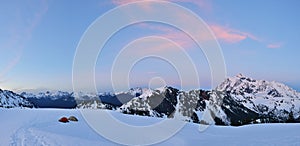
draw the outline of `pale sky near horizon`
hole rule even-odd
[[[47,89],[72,91],[72,66],[76,48],[85,30],[99,17],[113,8],[137,0],[91,0],[87,1],[79,0],[70,1],[66,0],[2,0],[0,7],[0,88],[18,91],[31,89],[36,90]],[[250,1],[230,0],[170,0],[190,10],[204,20],[214,33],[220,44],[224,57],[228,76],[233,76],[240,73],[253,78],[282,82],[300,92],[300,51],[299,47],[300,37],[300,1],[296,0],[254,0]],[[199,73],[201,88],[210,89],[210,71],[205,56],[192,40],[177,29],[168,25],[152,22],[145,22],[126,27],[112,36],[99,55],[95,69],[97,87],[99,91],[111,91],[110,80],[110,70],[115,57],[122,48],[134,40],[143,37],[154,35],[168,38],[180,44],[191,57]],[[156,58],[147,58],[134,65],[130,73],[130,87],[142,86],[146,88],[150,83],[154,87],[159,85],[159,79],[163,79],[167,85],[178,87],[181,82],[174,67],[167,62]],[[151,10],[151,5],[140,5],[146,11]],[[194,89],[199,87],[187,84],[184,89]],[[171,53],[173,49],[159,48],[164,49],[164,53]],[[87,90],[84,81],[83,76],[82,90]],[[178,14],[178,20],[185,20]],[[158,79],[153,82],[149,83],[150,79]]]

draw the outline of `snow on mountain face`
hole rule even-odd
[[[102,102],[99,100],[91,100],[87,101],[83,101],[79,102],[76,108],[79,109],[104,109],[115,110],[115,106],[108,104],[106,104]]]
[[[298,98],[300,97],[300,93],[299,93],[285,85],[281,83],[275,82],[276,81],[271,82],[263,80],[258,80],[252,79],[241,74],[236,75],[238,76],[228,78],[216,88],[216,90],[223,91],[230,91],[230,93],[237,94],[247,93],[250,94],[255,94],[260,96],[277,97],[283,97]]]
[[[117,94],[109,93],[97,93],[71,92],[55,91],[57,92],[48,91],[44,92],[40,92],[36,94],[23,92],[21,95],[38,107],[41,108],[88,108],[92,109],[96,108],[103,109],[103,108],[108,109],[114,109],[129,101],[133,98],[142,94],[144,93],[142,92],[147,92],[148,89],[138,88],[131,88],[131,89],[125,92],[115,93]]]
[[[275,82],[271,82],[263,80],[257,80],[246,77],[241,74],[227,79],[215,89],[221,91],[228,93],[233,99],[242,104],[246,107],[262,115],[266,116],[275,115],[278,121],[282,121],[286,120],[291,112],[295,118],[300,117],[300,94],[294,90],[285,85],[281,83]]]
[[[142,98],[143,96],[147,96],[151,94],[152,94],[152,90],[147,88],[143,88],[137,87],[136,88],[132,88],[127,91],[120,92],[116,93],[99,93],[95,95],[89,97],[93,97],[91,98],[82,98],[82,94],[80,98],[76,98],[78,103],[77,108],[87,108],[94,109],[92,108],[109,109],[115,109],[127,103],[131,100],[136,97],[138,97]]]
[[[11,91],[5,90],[1,90],[0,88],[0,107],[8,108],[23,107],[33,108],[35,106],[23,97]]]
[[[52,98],[50,99],[54,100],[64,97],[68,97],[72,96],[72,93],[62,91],[50,92],[52,91],[48,91],[44,92],[40,92],[36,94],[24,92],[21,93],[21,95],[27,98],[35,98],[39,99],[46,98]]]
[[[281,83],[264,81],[265,80],[255,80],[239,74],[239,75],[227,79],[214,90],[210,91],[198,90],[184,91],[180,91],[171,87],[167,87],[154,90],[149,90],[137,97],[122,105],[119,110],[124,113],[151,116],[175,118],[196,123],[231,125],[242,125],[251,123],[278,122],[283,122],[300,121],[300,97],[298,92]]]
[[[111,97],[115,96],[109,93],[94,93],[74,92],[53,91],[47,91],[45,92],[40,92],[36,94],[23,92],[20,94],[39,108],[78,108],[83,109],[81,108],[97,109],[95,108],[101,109],[105,108],[108,109],[112,109],[111,106],[100,102],[99,98],[104,98],[103,102],[104,101],[107,101],[106,98],[111,99],[110,97]]]
[[[76,105],[76,101],[72,93],[60,91],[54,92],[47,91],[45,92],[41,92],[37,94],[27,93],[25,92],[21,93],[21,96],[25,97],[26,99],[32,103],[37,107],[42,108],[75,108],[77,104]]]
[[[283,84],[275,82],[270,82],[262,80],[255,80],[239,74],[239,75],[227,79],[214,90],[210,91],[199,90],[183,91],[170,87],[164,87],[156,89],[140,88],[131,88],[130,90],[113,94],[111,93],[100,93],[90,94],[84,93],[52,92],[39,93],[39,94],[22,93],[21,96],[9,91],[4,91],[0,90],[0,107],[14,107],[18,106],[25,107],[29,107],[34,105],[38,107],[58,108],[77,108],[104,109],[117,110],[123,113],[157,117],[163,117],[174,118],[186,121],[205,124],[238,125],[242,125],[256,122],[260,123],[271,122],[300,122],[300,94],[294,90]]]
[[[188,92],[180,91],[177,89],[170,87],[166,87],[153,90],[148,90],[139,96],[134,98],[127,103],[122,105],[119,109],[122,112],[128,114],[134,114],[150,116],[159,117],[165,117],[174,118],[182,120],[187,121],[198,123],[209,124],[215,124],[214,120],[217,118],[223,123],[228,124],[227,116],[221,108],[222,102],[218,101],[224,96],[216,92],[211,92],[200,90],[192,90]]]
[[[165,99],[161,95],[162,92],[159,90],[145,89],[137,88],[135,89],[131,89],[130,91],[131,95],[133,93],[139,93],[134,95],[136,95],[136,96],[126,103],[122,105],[122,106],[118,109],[124,113],[131,114],[135,114],[151,116],[161,116],[163,115],[159,113],[156,111],[152,109],[157,106],[159,105],[153,105],[156,104],[152,101],[162,101]],[[166,105],[165,108],[166,112],[168,109],[168,108]],[[151,96],[151,100],[150,98]]]

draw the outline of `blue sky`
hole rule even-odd
[[[72,90],[72,66],[76,48],[83,34],[92,22],[109,10],[123,4],[135,1],[133,0],[92,0],[88,1],[78,0],[71,1],[65,0],[4,0],[0,6],[0,88],[18,91],[30,89],[40,89]],[[270,0],[259,0],[245,1],[231,0],[227,1],[221,0],[172,0],[172,1],[192,11],[204,20],[215,34],[222,48],[228,76],[233,76],[239,73],[258,79],[274,80],[285,83],[300,92],[300,60],[299,56],[300,28],[299,6],[300,2],[296,0],[280,0],[276,1]],[[201,88],[210,89],[210,70],[204,54],[197,47],[192,40],[177,29],[167,25],[153,22],[146,22],[127,27],[114,34],[105,46],[99,56],[95,70],[97,87],[99,91],[110,91],[110,70],[115,57],[125,45],[138,38],[153,35],[165,37],[177,42],[183,47],[193,60],[199,74]],[[166,84],[178,87],[180,83],[176,69],[163,60],[155,58],[147,58],[135,64],[130,73],[130,86],[148,86],[152,78],[153,87],[163,84],[157,77],[162,78]],[[186,89],[199,88],[192,85],[186,84]],[[83,82],[81,90],[89,90]],[[169,53],[173,51],[167,49],[163,53]]]

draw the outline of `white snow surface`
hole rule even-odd
[[[3,146],[9,145],[16,146],[45,146],[43,145],[58,146],[95,145],[118,145],[118,144],[108,140],[101,136],[92,129],[89,126],[82,116],[80,110],[52,109],[0,109],[1,124],[0,125],[0,145]],[[224,126],[210,126],[207,130],[200,132],[198,129],[200,124],[187,123],[181,130],[172,137],[161,143],[156,144],[159,145],[238,145],[300,145],[300,137],[299,133],[300,129],[300,124],[267,124],[249,125],[240,127]],[[145,126],[160,122],[165,118],[144,117],[133,115],[127,115],[119,113],[115,111],[99,110],[95,110],[98,112],[108,112],[119,120],[126,123],[137,126]],[[64,116],[68,117],[72,115],[75,116],[80,120],[77,122],[61,123],[57,120]],[[111,127],[112,131],[116,133],[121,132],[125,132]],[[132,131],[124,131],[129,134]]]

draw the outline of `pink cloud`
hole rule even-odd
[[[135,2],[141,2],[141,0],[112,0],[112,3],[116,5],[121,5],[130,3]],[[144,3],[139,4],[139,6],[145,10],[150,11],[151,9],[151,1],[147,0],[145,0]]]
[[[271,43],[273,44],[268,44],[267,47],[268,48],[274,49],[279,48],[281,48],[283,44],[281,43]]]
[[[246,32],[228,27],[215,24],[212,24],[208,26],[211,28],[217,39],[225,43],[233,44],[234,43],[238,43],[246,39],[250,39],[257,42],[262,43],[266,43],[264,40],[248,32]],[[139,26],[148,29],[154,30],[158,30],[161,34],[157,35],[160,36],[165,37],[175,42],[179,45],[185,49],[187,49],[192,48],[195,43],[194,42],[187,34],[169,26],[159,25],[154,25],[146,23],[140,23]],[[166,50],[172,48],[172,45],[168,45],[166,44],[161,46],[154,50]],[[273,44],[268,46],[268,48],[273,48],[278,47],[282,44]],[[181,17],[185,17],[183,16],[178,16]]]
[[[247,32],[245,32],[227,27],[226,27],[219,25],[210,25],[210,27],[215,35],[217,39],[227,43],[237,43],[246,39],[247,38],[260,42],[262,40],[252,34]],[[193,45],[193,41],[190,39],[188,35],[183,32],[182,32],[171,27],[159,25],[153,25],[145,23],[140,23],[139,26],[144,27],[148,29],[157,30],[161,32],[162,34],[159,36],[165,37],[174,41],[179,45],[185,48],[188,48],[192,46]]]
[[[178,3],[189,3],[193,4],[202,9],[207,11],[211,11],[212,10],[212,6],[210,2],[209,4],[209,1],[205,0],[155,0],[158,1],[166,1]],[[135,2],[139,2],[142,0],[112,0],[111,2],[116,5],[121,5],[130,3]],[[145,3],[141,6],[148,10],[151,10],[151,8],[150,4],[151,0],[144,0],[145,2],[149,1],[149,3]]]
[[[176,2],[189,3],[193,4],[200,8],[209,12],[212,11],[212,3],[211,5],[210,1],[206,0],[169,0],[172,2]]]
[[[177,31],[179,32],[171,32],[164,34],[160,35],[163,37],[165,37],[171,40],[172,40],[182,47],[186,49],[192,46],[192,41],[185,33],[181,32]]]
[[[244,31],[236,29],[230,27],[212,23],[213,24],[209,24],[209,25],[211,29],[214,33],[217,39],[223,42],[232,44],[234,43],[238,43],[246,39],[250,39],[257,42],[266,44],[265,40],[264,40],[249,32]],[[145,23],[141,23],[140,26],[144,27],[149,29],[158,30],[162,32],[161,36],[168,38],[176,42],[176,43],[184,48],[188,48],[192,46],[192,42],[190,38],[184,33],[170,27],[156,26],[149,25]],[[206,0],[169,0],[167,1],[178,3],[189,3],[194,5],[203,10],[206,10],[207,12],[212,11],[212,3]],[[116,5],[120,5],[139,1],[141,0],[112,0],[112,3]],[[145,10],[151,10],[151,0],[144,0],[150,2],[148,3],[143,3],[142,8],[143,6]],[[184,20],[189,17],[183,14],[175,14],[178,18],[178,20]],[[278,48],[282,46],[282,44],[281,44],[275,43],[277,44],[268,44],[267,47],[270,48]],[[164,48],[168,48],[170,47],[166,47]]]
[[[170,53],[170,51],[174,52],[181,51],[179,50],[174,48],[177,48],[177,45],[182,47],[184,49],[186,49],[186,47],[183,47],[182,44],[180,44],[176,41],[172,42],[164,42],[158,43],[157,41],[153,41],[150,39],[146,41],[148,41],[148,43],[151,43],[151,47],[147,47],[145,44],[145,48],[139,49],[138,51],[134,51],[133,54],[136,53],[146,54],[145,53],[145,52],[149,54],[154,53],[162,53],[160,54],[166,53]]]
[[[142,27],[153,30],[157,30],[161,32],[162,34],[158,35],[170,39],[175,42],[179,45],[184,48],[188,48],[192,46],[193,42],[188,36],[188,35],[183,32],[182,32],[171,27],[165,26],[150,25],[146,23],[141,23],[137,25],[139,25]],[[193,4],[203,10],[211,11],[212,7],[208,0],[204,0],[144,0],[146,3],[141,4],[141,8],[142,7],[147,11],[151,11],[151,1],[166,1],[178,3],[188,3]],[[121,5],[130,3],[135,2],[141,2],[141,0],[112,0],[112,3],[116,5]],[[176,15],[179,19],[177,20],[183,20],[191,17],[180,13],[176,13],[173,15]],[[170,48],[169,45],[164,45],[160,48]]]
[[[154,25],[146,23],[140,23],[139,26],[148,29],[154,30],[158,30],[161,34],[158,35],[169,39],[173,41],[178,45],[179,45],[185,49],[187,49],[192,48],[195,43],[194,42],[188,35],[183,32],[180,31],[168,26],[160,25]],[[248,38],[253,40],[256,41],[261,42],[261,40],[253,34],[235,29],[219,25],[213,24],[215,25],[210,25],[210,27],[215,35],[217,39],[218,39],[226,43],[237,43],[242,41]],[[174,44],[162,44],[162,45],[152,50],[155,51],[159,51],[171,49],[174,47]],[[182,16],[181,16],[179,17],[184,17]]]
[[[188,45],[183,41],[175,41],[174,40],[175,44],[171,43],[163,43],[156,47],[151,49],[151,51],[158,52],[170,50],[173,50],[175,46],[175,45],[179,45],[181,47],[185,49],[189,48],[185,46]]]
[[[116,5],[121,5],[133,2],[137,2],[137,0],[112,0],[111,2]]]
[[[248,38],[253,40],[256,41],[261,42],[261,39],[260,39],[252,34],[247,32],[245,32],[235,29],[218,25],[210,25],[210,27],[214,33],[217,39],[218,39],[227,43],[237,43],[244,40]],[[170,27],[148,25],[144,23],[142,23],[143,28],[144,27],[146,27],[149,29],[158,30],[162,32],[161,36],[168,38],[174,41],[181,46],[185,48],[191,47],[193,43],[191,39],[185,33]]]
[[[159,36],[164,37],[173,41],[178,45],[185,49],[186,49],[190,48],[193,44],[192,38],[191,40],[188,35],[183,32],[180,31],[173,28],[169,26],[159,25],[153,25],[145,23],[140,23],[138,24],[141,28],[142,27],[147,29],[156,30],[160,32],[160,34],[156,36]],[[167,44],[163,44],[155,49],[156,50],[164,50],[169,49],[175,46],[173,45],[175,44],[168,43]]]
[[[238,30],[227,27],[222,26],[218,25],[210,25],[210,27],[214,33],[217,39],[218,39],[225,42],[230,43],[236,43],[246,39],[247,38],[257,41],[260,41],[260,39],[252,34],[247,32],[245,32]]]

